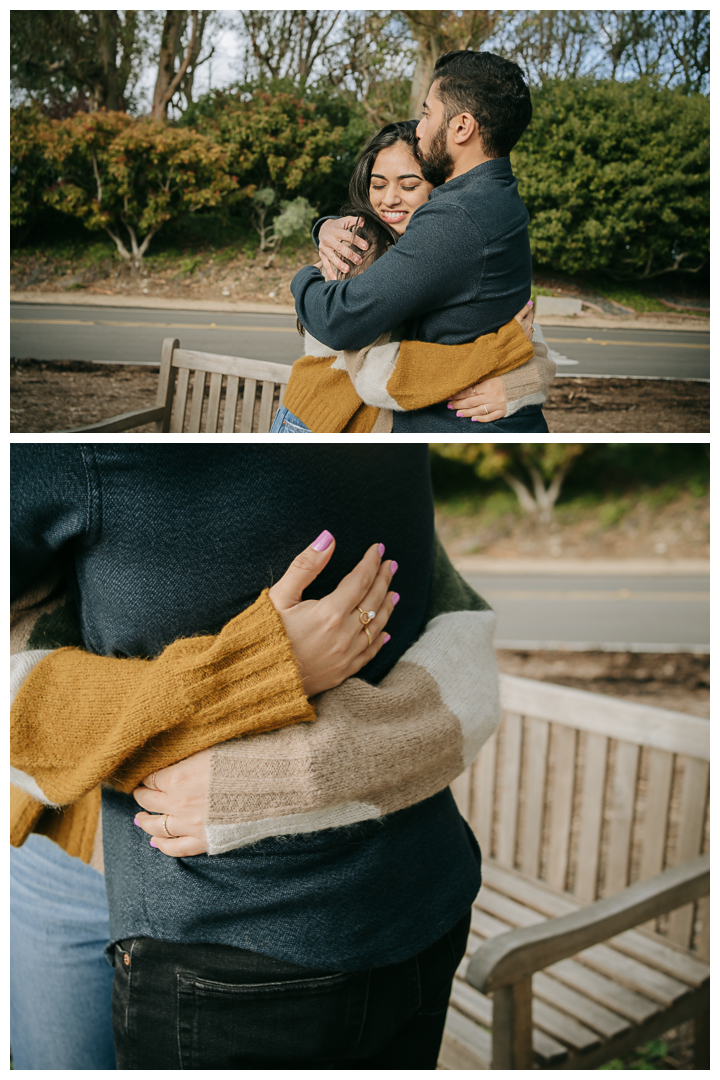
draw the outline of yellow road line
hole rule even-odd
[[[586,338],[574,338],[568,339],[547,337],[545,340],[550,343],[579,344],[588,344],[606,346],[626,346],[652,348],[661,347],[684,349],[702,349],[709,350],[709,344],[699,344],[648,342],[624,341],[616,341],[596,339],[590,337]]]
[[[106,320],[39,319],[10,319],[11,323],[80,326],[88,326],[99,325],[135,328],[139,327],[160,328],[177,330],[190,329],[244,330],[256,332],[289,333],[297,334],[297,328],[283,328],[252,326],[236,326],[212,323],[206,324],[193,324],[189,323],[175,324],[160,322],[134,322]]]
[[[624,589],[609,591],[549,591],[507,590],[497,591],[485,588],[484,593],[488,598],[507,600],[537,600],[602,601],[618,601],[679,602],[709,602],[709,592],[689,592],[669,591],[647,592]]]

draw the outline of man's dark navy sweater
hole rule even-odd
[[[360,349],[402,323],[405,338],[442,344],[462,344],[496,330],[513,318],[530,298],[531,258],[527,228],[529,216],[521,199],[508,156],[486,162],[432,190],[427,203],[416,210],[399,242],[365,271],[350,280],[325,282],[317,268],[305,267],[293,278],[291,287],[300,321],[314,337],[332,349]],[[478,424],[449,417],[445,402],[425,410],[394,414],[393,432],[446,430],[477,435]]]
[[[11,523],[12,595],[24,593],[49,569],[62,568],[76,596],[85,648],[105,656],[153,657],[177,637],[216,632],[284,573],[292,558],[327,527],[338,544],[330,564],[303,595],[313,599],[331,592],[374,542],[383,542],[400,567],[394,580],[403,599],[390,620],[391,641],[360,674],[372,683],[383,677],[417,637],[425,625],[432,573],[433,509],[426,445],[312,446],[160,444],[45,444],[16,444],[11,448],[12,490]],[[271,839],[223,855],[173,859],[150,847],[147,835],[132,823],[138,806],[130,796],[103,791],[104,850],[112,940],[143,936],[178,942],[213,942],[237,946],[318,968],[352,970],[393,963],[421,951],[451,927],[469,907],[480,885],[478,848],[447,790],[406,811],[343,829]]]

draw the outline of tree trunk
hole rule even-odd
[[[184,79],[197,44],[198,11],[192,11],[193,28],[190,41],[184,57],[177,72],[175,72],[175,59],[180,51],[180,41],[187,15],[186,11],[167,11],[164,22],[160,49],[158,74],[154,94],[151,116],[156,122],[163,122],[167,117],[167,112],[170,101]]]
[[[104,107],[115,112],[119,108],[118,75],[116,62],[117,58],[119,19],[116,11],[104,10],[98,10],[98,36],[97,41],[98,57],[104,76]]]

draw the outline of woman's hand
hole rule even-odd
[[[456,394],[448,404],[448,408],[456,409],[456,417],[470,417],[474,422],[488,423],[502,418],[506,415],[507,405],[507,398],[503,381],[499,376],[483,381]]]
[[[398,565],[388,560],[381,562],[385,547],[376,543],[331,594],[318,601],[302,601],[302,593],[329,562],[335,548],[334,538],[325,530],[311,546],[297,556],[285,574],[270,591],[270,599],[280,614],[299,666],[305,692],[309,697],[338,685],[358,671],[375,656],[391,636],[383,630],[400,596],[387,590]],[[144,811],[135,816],[135,824],[151,836],[151,845],[173,858],[201,854],[207,850],[205,827],[211,756],[211,749],[206,749],[178,763],[150,774],[132,794]],[[358,606],[366,613],[375,612],[374,618],[363,624]]]
[[[270,598],[280,615],[298,663],[305,692],[309,697],[338,685],[358,671],[375,656],[389,637],[383,630],[399,598],[398,594],[387,592],[397,566],[396,562],[382,561],[384,545],[374,544],[359,563],[340,583],[334,591],[319,601],[302,601],[302,593],[326,566],[334,552],[335,540],[325,530],[309,548],[296,557],[286,573],[270,591]],[[376,613],[365,629],[358,608]]]
[[[332,280],[337,278],[336,270],[345,273],[349,270],[349,266],[341,260],[345,258],[352,261],[358,265],[362,263],[362,257],[355,249],[366,250],[368,246],[367,242],[350,231],[356,224],[363,226],[364,218],[352,216],[338,219],[331,219],[324,222],[320,229],[319,236],[319,251],[322,265]]]
[[[205,822],[207,814],[207,795],[210,777],[211,749],[205,749],[167,768],[159,770],[143,780],[142,785],[133,792],[134,798],[146,812],[139,812],[134,819],[136,825],[150,835],[152,846],[173,857],[185,857],[204,853],[207,849]]]
[[[533,332],[534,312],[532,299],[525,306],[514,318],[519,323],[520,327],[528,340],[532,343],[533,337]]]
[[[456,393],[448,404],[448,408],[455,410],[458,417],[471,418],[474,422],[488,423],[503,418],[506,414],[508,404],[504,384],[500,376],[482,381]],[[515,317],[527,339],[532,343],[534,314],[532,299]]]

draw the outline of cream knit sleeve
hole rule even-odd
[[[467,767],[498,725],[500,717],[498,678],[492,642],[496,618],[492,610],[447,612],[431,619],[424,633],[377,687],[354,678],[316,698],[317,718],[315,724],[301,724],[267,735],[252,736],[218,745],[213,749],[206,826],[210,855],[248,845],[266,837],[318,831],[380,817],[426,799],[444,788]]]
[[[551,382],[556,375],[557,367],[554,361],[549,357],[547,346],[542,338],[533,342],[534,354],[532,359],[519,367],[500,376],[503,382],[508,403],[505,415],[509,416],[526,406],[534,404],[543,404],[547,398]]]

